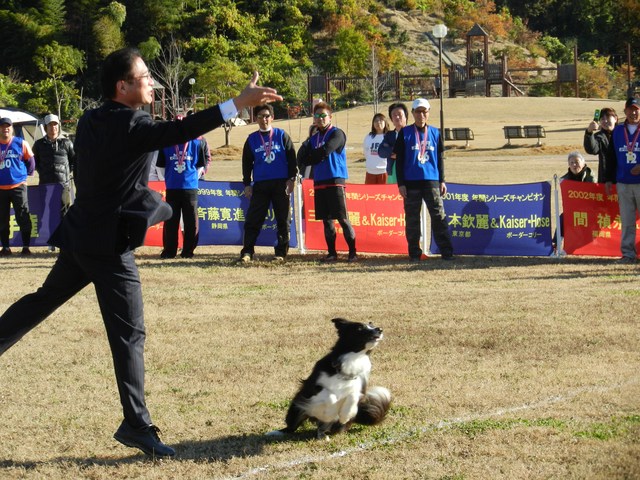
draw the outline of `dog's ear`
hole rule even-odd
[[[345,326],[353,322],[351,322],[345,319],[341,318],[335,318],[331,320],[334,324],[337,330],[338,329],[339,331],[340,327]]]

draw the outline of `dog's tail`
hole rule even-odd
[[[391,394],[389,390],[383,387],[372,387],[361,398],[358,405],[358,411],[354,421],[359,424],[370,425],[374,425],[379,423],[385,418],[391,403]]]

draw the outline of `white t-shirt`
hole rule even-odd
[[[384,134],[378,134],[374,136],[367,134],[363,142],[363,151],[366,162],[365,164],[367,173],[376,175],[386,173],[386,168],[387,162],[386,158],[380,158],[378,154],[378,148],[384,138]]]

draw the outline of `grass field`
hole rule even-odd
[[[110,438],[121,420],[110,356],[93,290],[86,288],[0,358],[0,478],[179,479],[255,478],[460,479],[640,479],[640,346],[638,265],[618,265],[611,259],[575,257],[547,258],[461,257],[452,263],[433,258],[416,266],[400,256],[364,255],[361,263],[324,265],[316,261],[320,254],[294,255],[283,266],[269,263],[270,249],[260,248],[257,262],[245,267],[234,264],[240,247],[201,247],[193,260],[160,261],[158,248],[141,248],[137,254],[143,283],[147,329],[147,402],[164,440],[178,450],[175,460],[154,462]],[[282,426],[288,402],[315,361],[329,349],[336,337],[330,319],[337,316],[372,322],[385,330],[385,338],[373,354],[371,384],[389,387],[395,399],[388,420],[376,427],[358,427],[325,443],[314,440],[312,426],[306,425],[298,436],[275,442],[263,433]],[[565,152],[581,144],[581,131],[592,108],[580,103],[587,117],[561,127],[569,132],[564,143],[551,137],[545,147],[500,148],[500,136],[478,140],[478,147],[451,150],[447,166],[449,182],[514,183],[544,180],[565,170]],[[55,258],[42,249],[30,258],[0,258],[0,311],[41,284]],[[239,160],[217,160],[210,174],[213,179],[238,180]],[[352,177],[364,171],[353,143]],[[522,117],[533,116],[520,102]]]

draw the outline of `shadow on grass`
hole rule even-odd
[[[63,456],[42,461],[16,461],[5,459],[0,461],[0,469],[20,469],[29,471],[38,469],[46,465],[71,465],[82,468],[99,467],[108,467],[145,462],[167,462],[187,460],[201,462],[227,461],[233,458],[241,458],[262,455],[265,445],[283,442],[305,442],[315,440],[315,430],[306,430],[294,435],[287,435],[279,437],[273,437],[262,434],[254,434],[234,435],[210,440],[188,441],[169,445],[176,449],[176,456],[172,459],[154,459],[134,449],[120,450],[131,454],[118,457],[75,457]]]

